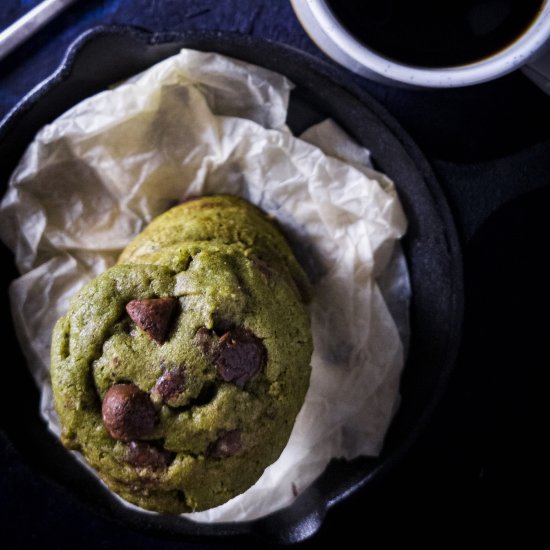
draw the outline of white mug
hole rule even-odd
[[[356,38],[340,21],[334,14],[325,0],[290,0],[303,27],[317,45],[330,57],[340,64],[361,75],[382,83],[421,88],[446,88],[472,85],[497,78],[515,70],[520,69],[549,95],[550,93],[550,0],[544,0],[528,26],[504,47],[484,57],[464,64],[432,67],[404,63],[383,55]],[[422,29],[418,29],[421,37]]]

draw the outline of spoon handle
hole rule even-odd
[[[0,33],[0,60],[6,56],[13,50],[29,38],[42,27],[76,0],[44,0],[23,16],[7,28]]]

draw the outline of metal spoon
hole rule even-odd
[[[0,33],[0,60],[6,56],[13,50],[25,41],[67,7],[77,0],[44,0],[10,26]]]

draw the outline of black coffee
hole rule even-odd
[[[512,42],[529,27],[543,4],[542,0],[329,0],[327,4],[337,19],[360,41],[383,56],[402,63],[428,67],[454,66],[474,62],[497,52]]]

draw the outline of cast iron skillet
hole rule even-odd
[[[200,30],[181,34],[155,34],[129,27],[99,27],[82,35],[71,47],[58,71],[24,98],[0,125],[0,193],[5,191],[9,175],[37,131],[79,101],[176,53],[183,47],[214,51],[260,65],[284,74],[298,86],[292,93],[288,124],[297,132],[327,116],[332,117],[355,138],[370,149],[377,166],[395,181],[409,221],[409,229],[403,244],[409,267],[413,293],[411,308],[411,345],[401,386],[402,403],[389,431],[382,454],[376,459],[362,458],[349,462],[335,459],[316,482],[300,495],[291,506],[263,518],[248,522],[213,524],[198,524],[179,517],[140,514],[122,507],[60,444],[48,431],[37,413],[38,395],[14,338],[6,292],[1,292],[1,322],[6,328],[5,341],[16,359],[14,364],[3,372],[5,387],[12,388],[13,402],[5,401],[1,420],[10,439],[33,468],[52,479],[67,491],[78,496],[94,511],[138,528],[171,535],[177,538],[201,536],[249,536],[287,543],[304,540],[319,528],[328,509],[359,489],[368,490],[368,486],[389,472],[393,465],[403,457],[427,421],[443,391],[459,346],[463,304],[462,260],[456,231],[446,202],[425,159],[397,122],[360,88],[339,84],[348,80],[345,71],[292,48],[246,36]],[[0,251],[3,265],[2,283],[4,290],[16,274],[11,254],[3,246]],[[22,392],[28,397],[26,407],[14,407]],[[18,415],[9,414],[18,409]]]

